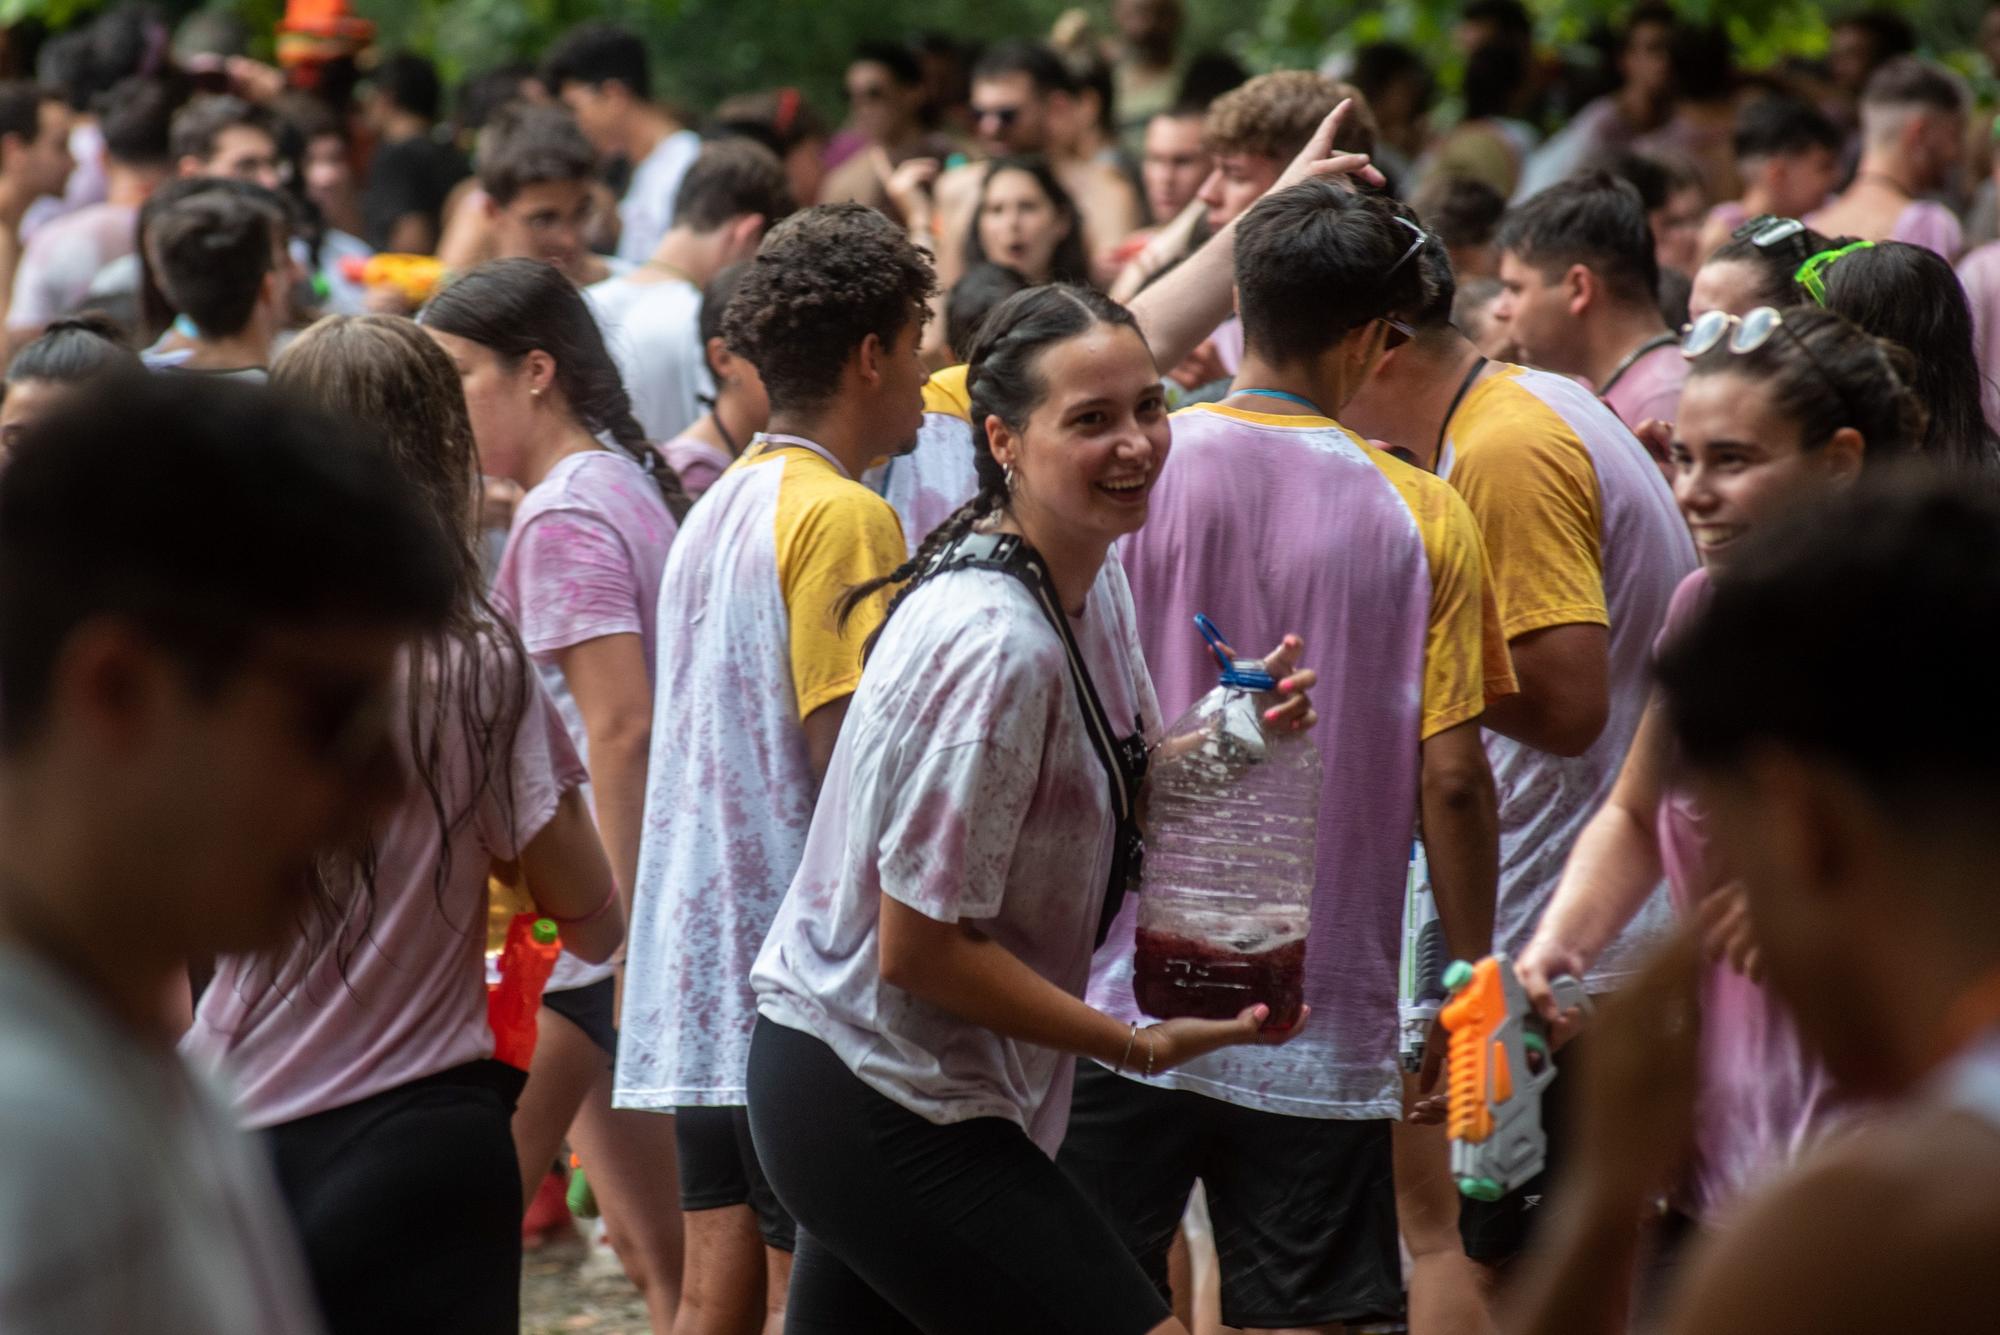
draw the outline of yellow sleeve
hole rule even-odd
[[[1568,624],[1609,624],[1601,551],[1601,510],[1596,474],[1587,450],[1568,423],[1524,390],[1491,403],[1480,415],[1463,414],[1453,430],[1455,457],[1449,481],[1466,502],[1479,527],[1492,569],[1502,632],[1507,641],[1539,629]]]
[[[853,692],[861,677],[863,645],[883,620],[887,596],[880,593],[858,607],[842,626],[838,616],[839,603],[850,588],[895,571],[908,554],[895,511],[877,495],[815,461],[787,458],[775,520],[778,576],[788,614],[791,667],[800,720]]]
[[[1371,458],[1395,486],[1415,519],[1428,558],[1431,590],[1422,679],[1420,737],[1424,740],[1480,716],[1491,701],[1517,690],[1505,637],[1501,632],[1488,562],[1476,521],[1462,498],[1449,485],[1382,452],[1370,450]]]
[[[970,422],[970,407],[967,383],[969,367],[964,363],[932,372],[923,389],[926,413],[954,416]]]

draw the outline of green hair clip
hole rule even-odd
[[[1873,248],[1876,243],[1868,240],[1860,240],[1838,248],[1819,252],[1806,259],[1795,272],[1794,281],[1803,288],[1816,304],[1824,307],[1826,303],[1825,272],[1838,260],[1857,251]]]

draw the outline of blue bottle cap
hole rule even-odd
[[[1265,667],[1261,660],[1232,658],[1225,651],[1226,641],[1210,618],[1199,612],[1194,619],[1197,629],[1208,644],[1221,669],[1220,681],[1222,685],[1254,691],[1271,691],[1276,689],[1278,683]]]

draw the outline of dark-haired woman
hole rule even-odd
[[[486,477],[510,480],[523,492],[494,583],[494,602],[521,635],[590,772],[590,797],[614,872],[629,906],[652,727],[652,695],[660,576],[687,502],[673,471],[645,442],[612,358],[581,294],[555,269],[531,260],[493,260],[454,282],[425,307],[421,322],[458,369]],[[671,1121],[612,1110],[615,967],[561,959],[543,1000],[542,1037],[513,1128],[521,1150],[524,1199],[532,1197],[568,1130],[631,1278],[646,1294],[656,1329],[669,1328],[680,1291],[680,1232]]]
[[[122,341],[122,331],[106,317],[88,315],[55,321],[41,335],[18,350],[5,370],[4,399],[0,399],[0,453],[4,453],[33,421],[47,412],[52,402],[68,389],[114,367],[136,367],[138,359]]]
[[[637,859],[652,724],[657,602],[661,578],[686,500],[670,467],[644,442],[616,367],[582,296],[556,269],[532,260],[499,260],[476,268],[438,293],[420,320],[459,371],[485,475],[511,480],[524,490],[494,582],[495,605],[516,625],[589,770],[591,805],[627,905]],[[614,1243],[650,1303],[657,1329],[668,1329],[679,1296],[680,1236],[671,1121],[611,1108],[615,983],[611,964],[588,966],[565,957],[550,982],[533,1069],[515,1122],[526,1200],[540,1184],[567,1131],[603,1208]]]
[[[1761,306],[1786,307],[1807,300],[1795,278],[1801,265],[1812,256],[1834,247],[1829,240],[1797,220],[1765,216],[1746,222],[1695,271],[1689,301],[1689,316],[1697,318],[1713,309],[1740,316]]]
[[[1709,964],[1703,984],[1703,1091],[1694,1157],[1679,1203],[1696,1218],[1709,1221],[1805,1148],[1839,1103],[1819,1064],[1801,1051],[1789,1017],[1757,980],[1755,950],[1730,871],[1708,858],[1704,812],[1675,781],[1665,722],[1655,707],[1642,724],[1610,799],[1581,834],[1555,896],[1518,965],[1525,985],[1552,1016],[1547,979],[1566,973],[1579,977],[1665,874],[1678,910],[1708,922],[1719,958]],[[1700,612],[1713,579],[1727,580],[1731,555],[1748,532],[1815,493],[1849,484],[1866,468],[1916,454],[1924,438],[1924,413],[1909,385],[1907,355],[1841,317],[1809,307],[1702,316],[1682,345],[1692,361],[1669,453],[1675,493],[1705,563],[1677,589],[1660,640],[1667,641]]]
[[[1059,282],[1088,284],[1089,270],[1081,220],[1074,202],[1043,157],[996,158],[986,170],[966,240],[966,268],[986,261],[1008,267],[1024,275],[1031,285]]]
[[[790,1331],[1059,1332],[1123,1335],[1182,1330],[1138,1264],[1049,1158],[1065,1127],[1073,1054],[1158,1072],[1226,1044],[1284,1039],[1259,1033],[1261,1006],[1228,1021],[1176,1020],[1144,1028],[1119,1022],[1080,1000],[1110,887],[1123,885],[1125,818],[1141,783],[1127,744],[1100,749],[1093,736],[1158,733],[1160,718],[1138,644],[1129,592],[1110,545],[1142,524],[1170,434],[1156,365],[1126,310],[1092,291],[1054,285],[1017,294],[987,320],[968,371],[981,491],[879,587],[920,575],[931,557],[1002,534],[1038,556],[1032,571],[952,570],[907,585],[879,634],[828,770],[800,869],[752,973],[761,1011],[749,1057],[750,1119],[759,1159],[802,1230],[787,1313]],[[1281,684],[1294,695],[1267,715],[1280,728],[1310,725],[1309,672]],[[1292,673],[1299,646],[1291,640],[1269,660],[1280,677]],[[1094,687],[1086,697],[1071,677],[1079,669]]]
[[[332,318],[309,329],[276,361],[273,384],[374,426],[414,493],[422,497],[458,548],[458,602],[446,629],[407,650],[397,740],[413,780],[408,796],[362,851],[321,867],[320,893],[291,945],[271,956],[222,958],[183,1045],[191,1059],[230,1070],[243,1124],[265,1131],[329,1327],[338,1335],[409,1329],[485,1335],[518,1326],[520,1178],[509,1124],[522,1075],[494,1061],[482,954],[490,863],[517,860],[538,909],[560,920],[566,946],[583,959],[607,959],[623,936],[614,884],[581,792],[582,768],[552,703],[533,678],[519,639],[486,604],[473,545],[474,445],[462,395],[449,360],[407,320]]]

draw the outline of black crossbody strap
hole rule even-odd
[[[908,587],[958,569],[998,570],[1018,580],[1030,593],[1063,646],[1077,700],[1092,745],[1109,780],[1116,826],[1113,875],[1096,938],[1101,946],[1121,906],[1128,881],[1136,879],[1138,837],[1136,813],[1144,766],[1142,757],[1131,772],[1120,754],[1125,750],[1110,723],[1040,555],[1015,534],[969,533],[937,554]],[[1135,733],[1141,731],[1141,721],[1135,719]]]

